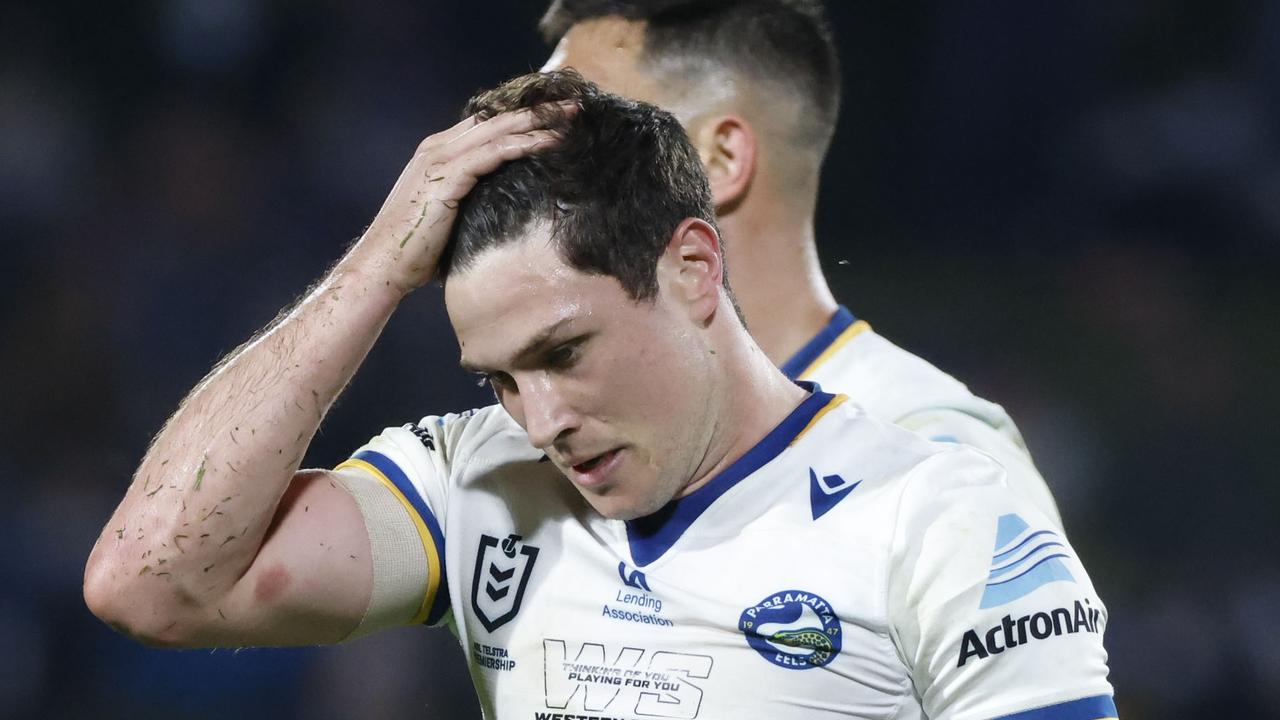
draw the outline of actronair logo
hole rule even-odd
[[[979,606],[984,609],[1000,606],[1025,596],[1046,584],[1059,581],[1074,582],[1074,578],[1062,560],[1070,557],[1066,543],[1058,533],[1047,529],[1034,530],[1018,514],[1006,514],[997,519],[997,533],[990,571]]]
[[[1102,620],[1100,611],[1092,607],[1089,600],[1075,601],[1073,608],[1057,608],[1047,612],[1040,612],[1016,618],[1006,614],[998,624],[981,634],[975,629],[966,630],[962,640],[957,667],[962,667],[972,658],[983,659],[1026,644],[1032,640],[1039,640],[1054,636],[1081,632],[1100,633]]]

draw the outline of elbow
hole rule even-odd
[[[86,564],[82,587],[83,597],[86,605],[92,614],[110,626],[119,630],[124,624],[118,601],[119,592],[118,573],[110,559],[101,547],[95,547]]]
[[[157,645],[159,640],[137,612],[138,603],[131,602],[128,584],[122,580],[118,571],[110,560],[102,557],[95,551],[86,567],[83,585],[83,595],[86,606],[93,615],[110,627],[120,633],[148,645]]]
[[[119,633],[146,642],[133,628],[138,624],[128,615],[126,603],[121,601],[125,591],[117,581],[118,574],[110,567],[110,563],[99,557],[96,551],[86,566],[82,589],[84,601],[90,612],[101,621]]]
[[[195,626],[192,620],[173,610],[176,604],[155,596],[149,596],[133,583],[128,582],[109,560],[98,557],[96,550],[86,567],[83,585],[83,595],[86,606],[92,614],[114,630],[149,647],[158,648],[193,648],[192,631]]]

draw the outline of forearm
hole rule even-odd
[[[555,138],[534,112],[520,111],[484,120],[473,117],[422,141],[362,239],[327,278],[278,323],[240,349],[196,387],[159,434],[91,554],[85,576],[85,598],[96,615],[135,636],[158,644],[201,645],[331,642],[345,636],[357,624],[373,590],[367,526],[356,501],[323,472],[296,474],[302,457],[328,407],[351,378],[401,299],[434,277],[459,204],[481,176]]]
[[[86,575],[86,589],[110,596],[110,604],[127,617],[171,617],[218,601],[243,577],[261,547],[279,505],[325,412],[353,375],[402,297],[401,291],[372,276],[353,270],[349,261],[340,265],[273,327],[235,352],[192,391],[158,436],[140,466],[127,493],[94,547]]]

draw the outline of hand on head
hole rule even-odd
[[[401,174],[372,223],[344,262],[382,277],[406,294],[432,280],[461,202],[474,187],[478,179],[505,164],[554,145],[560,137],[552,127],[579,107],[570,101],[500,113],[488,118],[473,114],[452,127],[424,139]]]

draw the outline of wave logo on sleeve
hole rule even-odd
[[[825,666],[840,652],[842,635],[840,621],[834,609],[819,595],[799,590],[788,590],[771,595],[743,612],[740,617],[739,628],[745,635],[749,645],[768,661],[783,668],[801,670]]]
[[[1065,541],[1059,534],[1050,530],[1033,530],[1018,514],[1005,514],[998,519],[997,536],[990,572],[979,607],[985,609],[999,606],[1025,596],[1042,586],[1057,581],[1076,582],[1061,559],[1070,557]]]

